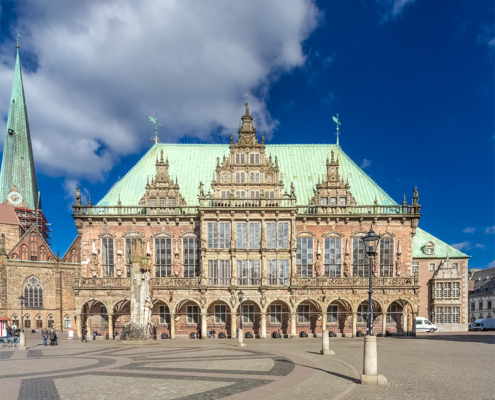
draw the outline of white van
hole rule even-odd
[[[432,333],[438,330],[437,326],[431,323],[427,318],[421,317],[417,317],[416,320],[416,332],[420,332],[423,331]]]
[[[495,330],[495,319],[491,318],[487,319],[477,319],[473,325],[472,326],[472,330],[482,331],[485,330]]]

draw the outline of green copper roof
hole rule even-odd
[[[449,258],[466,258],[471,257],[456,249],[430,234],[423,230],[418,227],[416,233],[413,240],[413,258],[446,258],[448,254]],[[435,254],[431,255],[427,255],[424,250],[424,246],[430,241],[435,244]]]
[[[119,195],[123,206],[137,205],[145,191],[146,177],[152,177],[156,174],[155,161],[161,149],[167,154],[170,164],[169,173],[173,176],[177,176],[180,190],[189,206],[198,205],[199,184],[201,180],[205,185],[205,193],[210,189],[216,164],[216,158],[229,154],[229,145],[191,144],[157,144],[152,147],[130,171],[117,183],[110,190],[97,205],[104,206],[117,206]],[[336,145],[320,144],[303,145],[299,144],[289,145],[266,145],[265,151],[267,155],[277,156],[282,179],[286,189],[290,193],[290,183],[294,183],[298,205],[308,204],[316,188],[318,177],[326,173],[326,161],[332,149],[340,162],[340,175],[348,178],[352,193],[359,205],[372,205],[376,195],[379,205],[396,205],[397,203],[367,175]]]
[[[38,196],[39,198],[29,127],[27,111],[23,87],[21,68],[19,60],[19,51],[17,51],[15,69],[7,125],[6,139],[4,145],[2,165],[0,172],[0,203],[3,202],[14,184],[16,186],[30,209],[35,209],[39,208]]]

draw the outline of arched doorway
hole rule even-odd
[[[364,336],[367,332],[368,322],[368,299],[359,304],[357,311],[357,318],[356,331],[361,331]],[[381,305],[375,300],[373,300],[373,335],[384,334],[383,329],[383,311]]]
[[[113,307],[113,325],[114,331],[116,330],[118,334],[124,334],[124,327],[131,322],[130,311],[130,300],[126,299],[123,299],[116,302]]]
[[[108,331],[108,315],[106,305],[102,301],[93,299],[88,301],[83,305],[81,314],[82,320],[82,327],[87,329],[87,336],[88,340],[92,339],[93,334],[96,330],[98,336],[100,335],[104,336]]]
[[[252,335],[253,338],[261,338],[261,310],[258,304],[251,300],[247,300],[242,302],[242,325],[244,337],[248,334]],[[238,318],[238,322],[237,326],[240,327],[240,322],[241,318],[240,307],[237,307],[236,311]],[[231,333],[232,337],[236,338],[236,332]]]
[[[289,321],[291,316],[290,309],[289,305],[283,301],[279,300],[275,300],[268,305],[267,310],[267,336],[269,337],[276,333],[283,335],[288,335],[290,332],[290,323]]]
[[[201,309],[200,305],[196,302],[192,300],[184,300],[177,305],[175,316],[176,322],[176,337],[191,337],[192,332],[193,334],[198,335],[201,329]]]
[[[231,325],[231,310],[229,305],[224,301],[216,300],[208,305],[207,310],[207,328],[208,332],[215,331],[215,336],[217,339],[222,332],[226,337],[236,338],[236,332],[232,332]]]
[[[347,300],[339,299],[333,301],[328,305],[327,310],[327,329],[337,334],[338,333],[343,334],[348,333],[352,333],[352,306]]]
[[[158,300],[153,303],[151,321],[154,330],[156,327],[156,335],[159,339],[163,333],[166,333],[170,338],[171,334],[171,318],[170,307],[162,300]]]
[[[296,335],[298,335],[302,332],[304,332],[309,336],[316,336],[317,332],[317,324],[319,319],[321,315],[321,307],[317,303],[313,301],[308,299],[303,301],[297,305],[296,312]],[[321,333],[321,327],[318,328],[319,333]]]
[[[394,301],[389,305],[387,309],[386,320],[386,330],[391,333],[402,334],[408,333],[406,332],[412,329],[412,309],[408,302],[399,299]]]

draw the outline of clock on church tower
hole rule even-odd
[[[16,192],[10,192],[7,197],[7,201],[13,205],[20,205],[23,200],[22,196],[20,193]]]

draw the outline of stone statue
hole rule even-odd
[[[7,254],[5,246],[5,235],[2,233],[0,236],[0,255],[7,255]]]
[[[315,264],[315,271],[316,277],[320,277],[321,275],[321,267],[320,262],[318,259]]]
[[[413,204],[418,204],[419,198],[417,187],[415,187],[413,193]]]
[[[291,197],[295,195],[295,189],[293,183],[294,182],[291,182],[290,191]]]
[[[204,196],[205,195],[204,190],[203,184],[200,180],[199,186],[200,196]]]
[[[81,202],[81,194],[80,190],[78,186],[76,186],[76,197],[75,195],[76,201],[76,206],[80,206],[82,205]]]
[[[399,277],[401,276],[401,263],[400,256],[397,256],[396,262],[395,264],[396,272],[396,276]]]

